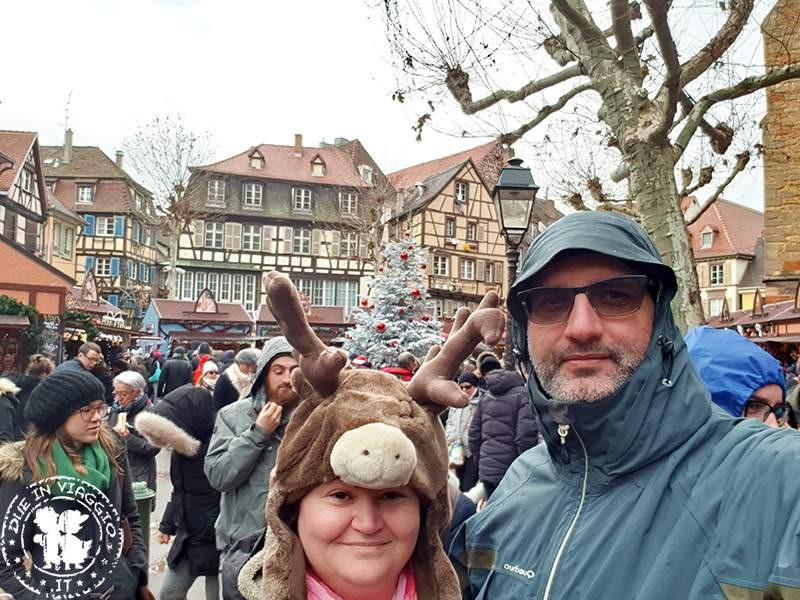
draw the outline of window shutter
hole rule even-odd
[[[359,247],[358,249],[359,253],[359,257],[364,258],[368,258],[368,236],[365,234],[358,234],[358,241]]]
[[[318,229],[313,229],[311,237],[312,239],[311,247],[311,251],[312,255],[317,256],[321,256],[321,243],[322,231]]]
[[[428,273],[426,273],[430,276],[434,276],[434,255],[433,251],[428,253],[427,265],[427,269]]]
[[[454,255],[455,256],[451,256],[450,269],[450,277],[456,278],[460,278],[460,273],[459,266],[458,257]]]
[[[225,223],[224,230],[224,245],[227,250],[241,250],[242,228],[242,223]]]
[[[119,307],[119,296],[116,294],[111,294],[107,296],[107,302],[117,307]]]
[[[262,228],[262,251],[269,253],[275,253],[275,245],[274,241],[275,233],[275,226],[269,225],[263,225]]]
[[[115,237],[123,237],[125,232],[125,215],[115,215]]]
[[[126,262],[126,275],[128,279],[133,279],[132,275],[133,271],[133,267],[134,261],[131,259],[127,259]]]
[[[149,278],[149,273],[145,264],[146,263],[141,262],[140,264],[139,262],[139,276],[141,281],[145,283],[148,282]]]
[[[204,246],[204,221],[200,220],[193,220],[192,222],[194,229],[194,247],[200,248]]]
[[[292,254],[292,235],[293,231],[291,227],[281,227],[280,230],[281,233],[280,237],[282,241],[281,252],[283,254]]]
[[[446,299],[445,298],[444,303],[443,316],[448,317],[452,317],[454,312],[454,305],[452,300]]]
[[[132,223],[132,237],[135,242],[140,243],[140,227],[138,222],[134,221]]]
[[[85,224],[83,228],[83,235],[89,236],[93,236],[95,233],[95,215],[85,215],[84,218]]]
[[[336,257],[341,256],[341,232],[337,231],[333,231],[332,230],[330,240],[331,238],[330,255]]]
[[[486,224],[478,223],[477,228],[476,241],[482,242],[486,241]]]
[[[156,279],[156,267],[154,266],[150,266],[149,268],[149,272],[150,276],[149,279],[151,283],[154,283]]]
[[[485,275],[486,265],[486,261],[478,259],[476,263],[476,267],[474,271],[474,278],[479,281],[486,281]]]
[[[95,259],[91,256],[86,256],[85,259],[85,270],[87,271],[92,268],[93,268]]]
[[[495,279],[495,283],[502,284],[503,278],[503,264],[504,263],[500,262],[495,263],[494,275]],[[511,281],[510,284],[514,284]]]
[[[111,277],[115,277],[119,276],[120,266],[120,257],[111,257]]]

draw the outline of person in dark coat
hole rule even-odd
[[[248,395],[254,374],[261,354],[260,350],[253,348],[246,348],[237,353],[233,362],[219,377],[214,390],[214,399],[217,410],[222,408]]]
[[[204,364],[204,371],[197,385],[187,384],[162,397],[152,410],[141,413],[136,422],[139,431],[155,446],[173,448],[170,469],[173,491],[159,527],[159,541],[166,544],[174,536],[167,558],[168,568],[161,590],[160,600],[183,600],[197,577],[204,576],[206,600],[219,599],[219,552],[216,547],[214,524],[219,514],[220,495],[210,484],[203,470],[204,462],[213,430],[216,415],[212,393],[218,375],[217,366],[212,360]]]
[[[161,449],[152,445],[136,429],[136,420],[141,412],[153,406],[146,392],[146,383],[140,374],[134,371],[123,371],[114,378],[113,383],[115,400],[111,407],[111,412],[109,418],[109,425],[126,441],[128,458],[131,469],[133,481],[142,481],[147,483],[148,488],[156,492],[157,478],[156,456]],[[154,500],[151,504],[151,511],[155,505]]]
[[[32,354],[29,359],[24,374],[19,377],[15,383],[19,389],[16,395],[18,402],[17,407],[18,419],[19,425],[23,435],[27,429],[28,422],[24,415],[24,410],[33,389],[44,379],[54,371],[55,366],[50,359],[40,354]]]
[[[192,356],[191,364],[193,371],[196,371],[206,360],[210,360],[212,355],[212,350],[208,342],[201,342],[197,348],[197,350],[193,357]]]
[[[0,377],[0,442],[12,442],[21,440],[24,436],[24,425],[22,421],[23,415],[19,408],[19,401],[16,394],[21,390],[11,380],[5,377]]]
[[[171,358],[166,361],[161,370],[158,385],[158,397],[160,398],[171,392],[177,388],[192,382],[192,367],[186,356],[186,350],[181,346],[177,346],[174,350]]]
[[[488,365],[485,360],[479,362],[479,367],[485,374],[487,389],[479,401],[469,427],[469,446],[478,466],[479,480],[483,483],[488,500],[503,477],[507,469],[515,459],[538,442],[538,430],[527,395],[524,378],[516,372],[495,368],[487,372],[485,370]],[[498,368],[500,362],[495,359]]]

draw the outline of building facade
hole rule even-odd
[[[76,242],[76,277],[80,282],[90,268],[96,276],[100,295],[119,308],[136,324],[149,304],[150,297],[157,294],[156,284],[158,267],[156,263],[155,236],[156,218],[152,195],[123,170],[122,153],[118,152],[114,161],[95,146],[72,146],[72,130],[67,130],[64,146],[46,146],[42,148],[44,172],[48,186],[53,194],[64,206],[80,215],[84,222]]]
[[[293,146],[262,144],[214,164],[194,167],[184,198],[195,214],[189,230],[180,235],[177,251],[176,288],[171,297],[180,300],[194,300],[207,287],[220,303],[241,303],[254,319],[264,298],[261,276],[263,272],[275,269],[286,273],[313,306],[341,306],[347,311],[356,306],[362,278],[374,269],[369,256],[371,234],[380,215],[373,217],[374,190],[386,188],[385,177],[358,140],[337,140],[336,144],[315,148],[303,147],[302,136],[297,134]]]

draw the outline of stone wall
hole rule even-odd
[[[762,123],[764,154],[764,197],[765,201],[764,232],[766,247],[766,302],[772,302],[792,298],[800,278],[800,80],[792,80],[767,89],[767,114]],[[766,68],[783,66],[800,61],[800,0],[779,0],[762,25]]]

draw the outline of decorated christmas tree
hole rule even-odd
[[[346,334],[345,350],[368,357],[374,369],[397,364],[397,358],[401,352],[408,351],[423,360],[431,346],[442,342],[441,324],[431,313],[426,275],[428,252],[416,247],[408,232],[402,240],[385,243],[383,250],[383,260],[371,282],[371,296],[362,299],[354,317],[355,327]]]

